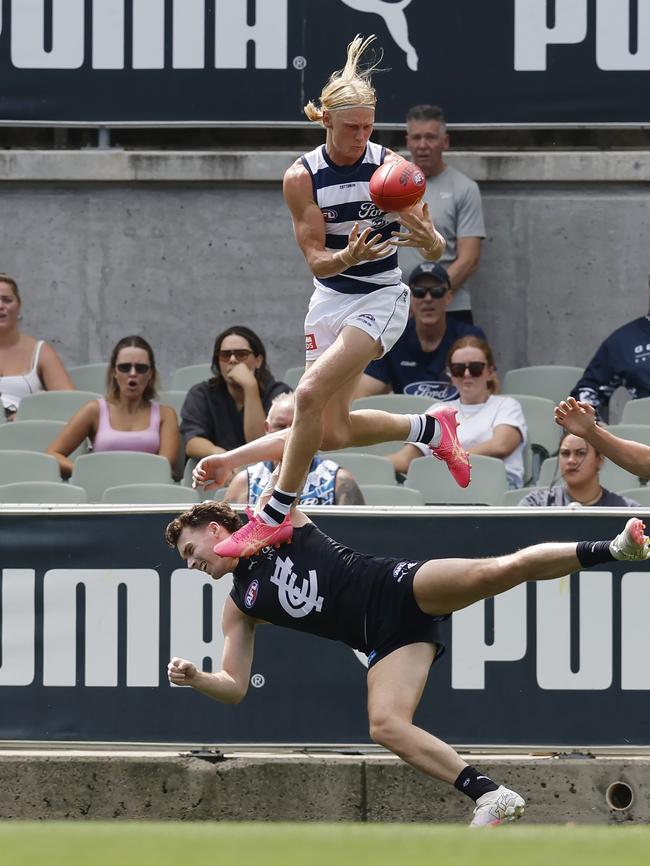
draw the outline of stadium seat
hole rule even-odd
[[[375,409],[390,412],[396,414],[422,414],[437,402],[428,397],[399,394],[383,394],[355,399],[351,406],[351,410]]]
[[[192,473],[198,462],[197,458],[188,458],[185,464],[183,475],[181,482],[182,486],[192,487]]]
[[[518,506],[520,501],[529,493],[538,488],[534,485],[516,489],[508,489],[503,495],[502,505],[506,507],[514,507]]]
[[[171,472],[169,461],[161,456],[142,452],[120,451],[111,451],[81,455],[76,461],[70,482],[86,489],[89,502],[100,502],[106,488],[122,484],[139,483],[172,483]]]
[[[160,483],[142,483],[140,484],[126,484],[109,487],[104,490],[101,499],[101,503],[118,504],[194,504],[201,502],[198,493],[190,488],[176,484]]]
[[[360,486],[366,505],[390,505],[413,506],[424,506],[424,495],[419,490],[403,486],[386,484],[369,484]]]
[[[638,502],[641,506],[650,506],[650,486],[644,487],[635,487],[619,489],[616,492]]]
[[[554,422],[554,403],[549,399],[517,393],[518,394],[507,394],[519,402],[525,417],[528,430],[528,435],[532,456],[532,464],[526,480],[531,477],[534,482],[538,477],[542,461],[548,457],[557,453],[562,432],[561,428]]]
[[[518,368],[507,371],[502,381],[502,393],[514,396],[520,394],[539,397],[551,400],[554,405],[569,396],[570,393],[583,374],[583,369],[578,367],[555,365],[543,365]]]
[[[356,453],[347,451],[323,452],[321,456],[333,460],[349,471],[359,485],[368,484],[382,484],[397,485],[393,464],[384,457],[376,455]]]
[[[180,425],[180,411],[186,395],[186,391],[179,391],[165,390],[159,392],[158,398],[159,404],[170,406],[176,413]],[[174,480],[179,480],[183,478],[186,461],[184,438],[179,434],[179,448],[177,458],[173,468],[173,476]]]
[[[60,472],[57,460],[51,455],[39,452],[24,450],[8,450],[0,452],[0,483],[5,484],[26,481],[40,481],[61,482]]]
[[[507,486],[505,466],[502,460],[480,455],[471,455],[472,472],[470,485],[466,488],[459,487],[452,477],[447,467],[443,462],[427,457],[420,457],[413,460],[408,469],[405,485],[421,491],[426,504],[434,504],[467,505],[471,504],[486,505],[501,505]]]
[[[608,425],[607,430],[619,438],[631,440],[650,446],[650,418],[647,424],[631,423],[625,423]]]
[[[213,373],[210,364],[201,364],[182,367],[175,370],[172,375],[171,386],[169,390],[176,391],[186,391],[195,384],[209,379],[213,377]]]
[[[606,459],[599,474],[601,486],[614,492],[618,492],[622,489],[640,486],[641,482],[637,477]],[[547,487],[562,484],[563,480],[558,470],[556,457],[544,459],[537,482],[537,487]]]
[[[104,361],[100,363],[94,363],[68,368],[68,372],[76,389],[79,390],[97,393],[104,395],[106,391],[108,366]]]
[[[78,391],[44,391],[29,395],[22,399],[17,410],[16,421],[51,420],[67,422],[76,412],[88,403],[102,397],[101,393]]]
[[[161,405],[168,405],[174,409],[180,423],[180,418],[181,408],[185,399],[187,392],[182,390],[164,390],[159,392],[158,401]]]
[[[0,426],[0,450],[26,450],[43,452],[65,427],[65,422],[48,420],[32,420],[30,421],[17,421]],[[87,453],[89,443],[85,442],[69,457],[74,460],[78,455]]]
[[[88,501],[86,492],[83,488],[60,481],[24,481],[0,485],[0,504],[13,503],[84,504]]]
[[[623,408],[621,419],[622,424],[650,424],[650,397],[628,401]]]
[[[391,442],[385,442],[372,445],[358,446],[353,446],[344,449],[339,453],[352,454],[357,453],[374,455],[375,456],[384,456],[398,451],[405,446],[404,441],[393,441]]]
[[[300,367],[291,367],[286,370],[281,380],[286,384],[294,391],[300,379],[305,371],[304,365]]]

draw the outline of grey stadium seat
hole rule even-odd
[[[427,457],[420,457],[413,460],[409,467],[406,478],[405,486],[421,490],[426,504],[458,504],[501,505],[507,486],[505,466],[501,459],[479,455],[469,455],[472,468],[470,485],[466,488],[458,487],[445,464],[438,460]]]
[[[76,389],[84,391],[95,392],[103,395],[106,389],[108,366],[104,361],[100,363],[94,363],[68,368],[68,372]]]
[[[502,384],[502,393],[510,395],[525,394],[531,396],[543,397],[552,401],[555,405],[568,396],[583,374],[583,369],[578,367],[557,365],[540,365],[513,369],[506,372]]]
[[[114,504],[180,504],[185,505],[198,503],[200,499],[196,491],[178,484],[156,483],[143,483],[139,484],[126,484],[109,487],[104,490],[100,502]]]
[[[210,364],[201,364],[182,367],[175,370],[172,375],[171,386],[170,390],[175,391],[186,391],[194,385],[213,377],[213,373]]]
[[[79,456],[76,462],[70,482],[86,489],[89,502],[100,502],[105,489],[121,484],[141,483],[172,483],[170,462],[162,456],[141,452],[121,451],[110,451]]]
[[[101,397],[101,393],[78,391],[45,391],[26,396],[20,402],[16,415],[16,421],[45,420],[53,420],[66,422],[80,409],[88,403]]]
[[[16,504],[20,503],[79,504],[85,504],[87,500],[86,491],[80,487],[60,481],[25,481],[0,485],[0,504],[12,503]]]
[[[38,481],[59,482],[61,478],[57,460],[51,455],[39,452],[24,450],[9,450],[0,452],[0,483],[5,484],[26,481]]]

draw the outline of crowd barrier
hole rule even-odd
[[[0,514],[0,740],[232,744],[323,744],[368,743],[364,659],[343,645],[271,626],[258,628],[249,694],[240,706],[223,706],[189,690],[167,685],[166,666],[171,654],[187,657],[208,670],[218,668],[221,654],[220,609],[230,587],[230,577],[217,582],[188,568],[164,543],[162,531],[175,512],[168,507],[3,507]],[[616,563],[539,584],[531,583],[455,614],[445,633],[449,650],[434,667],[415,721],[456,745],[640,746],[650,742],[648,727],[650,582],[646,563]],[[362,551],[411,559],[498,555],[540,541],[609,538],[619,531],[631,514],[625,509],[439,509],[323,508],[309,512],[321,528],[333,537]]]

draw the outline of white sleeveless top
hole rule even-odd
[[[45,390],[38,374],[38,366],[40,353],[45,342],[41,340],[36,343],[32,358],[32,367],[27,373],[18,375],[0,376],[0,402],[6,412],[15,412],[23,397]]]

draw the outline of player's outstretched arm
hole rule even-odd
[[[332,277],[362,262],[380,259],[393,249],[393,240],[382,241],[381,236],[369,227],[359,233],[359,225],[355,223],[350,233],[347,246],[342,250],[331,251],[326,248],[325,243],[326,230],[322,212],[314,200],[311,179],[307,171],[300,161],[296,161],[285,173],[283,188],[284,197],[291,214],[296,239],[314,276],[318,278]]]
[[[189,686],[210,698],[229,704],[239,704],[247,693],[253,656],[255,621],[241,612],[229,597],[224,607],[222,625],[225,640],[222,658],[222,670],[216,673],[209,673],[198,670],[192,662],[178,657],[173,657],[168,666],[168,679],[171,684],[181,686]]]
[[[571,433],[587,440],[602,454],[623,468],[635,475],[646,478],[650,476],[650,447],[641,443],[619,438],[597,424],[594,407],[587,403],[577,401],[570,396],[566,401],[562,401],[555,409],[555,419],[558,424]]]
[[[289,429],[285,429],[268,434],[232,450],[202,458],[194,469],[192,475],[193,479],[192,486],[205,488],[207,490],[227,484],[230,480],[233,472],[241,466],[263,460],[279,461],[282,457]]]

